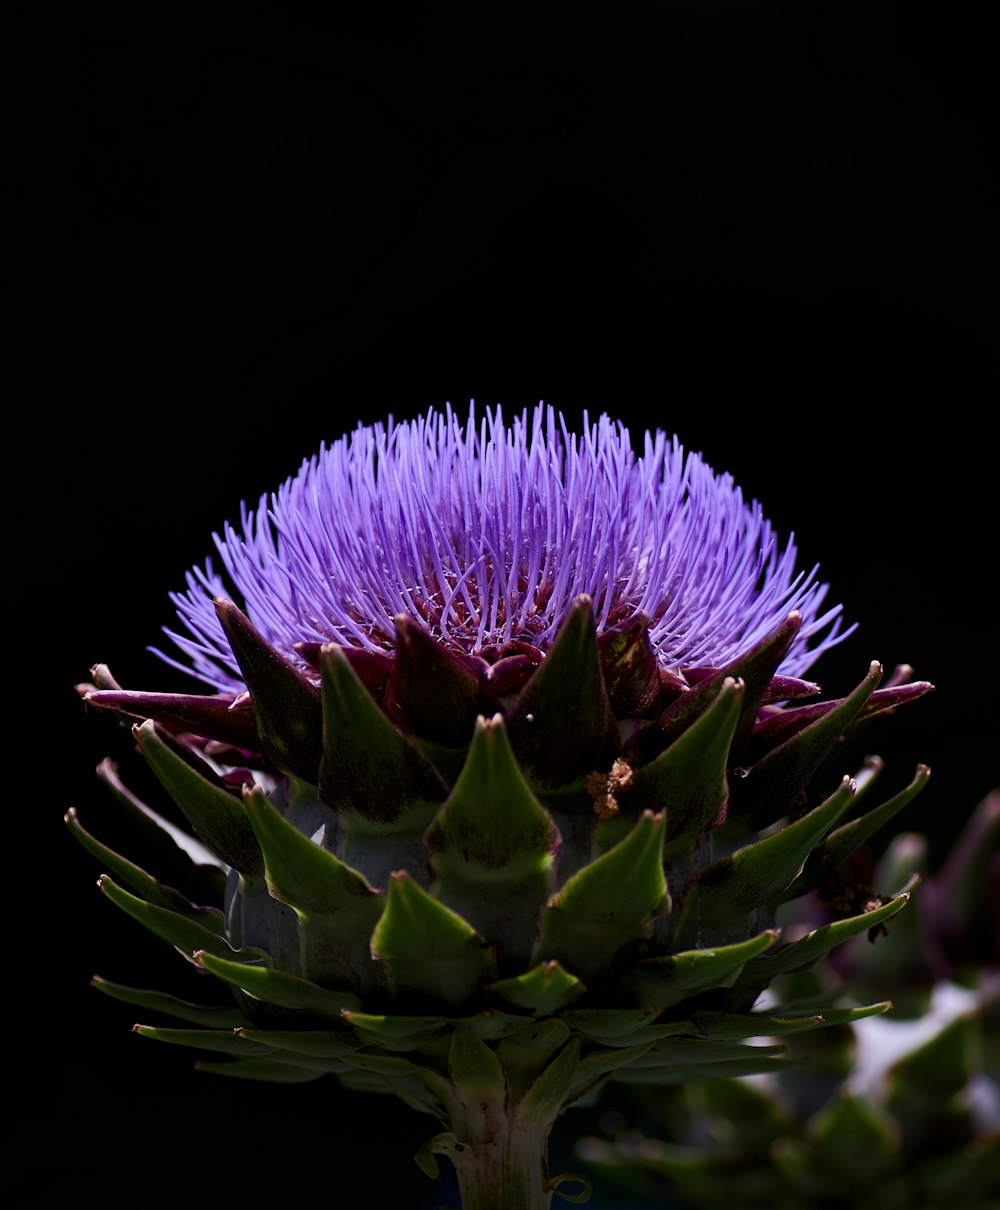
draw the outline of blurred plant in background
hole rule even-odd
[[[980,804],[938,871],[928,877],[929,847],[925,837],[908,832],[894,837],[875,866],[870,881],[878,888],[895,888],[920,877],[909,911],[895,917],[886,935],[857,936],[838,950],[823,967],[788,975],[771,985],[787,1008],[803,995],[812,1005],[825,995],[833,1004],[841,995],[893,998],[893,1011],[785,1040],[798,1066],[765,1075],[721,1079],[687,1087],[633,1086],[599,1122],[604,1137],[589,1136],[578,1143],[578,1156],[608,1184],[669,1210],[704,1210],[727,1202],[745,1210],[800,1210],[805,1206],[875,1210],[996,1209],[1000,1186],[1000,791],[991,792]],[[831,910],[815,895],[817,917]]]

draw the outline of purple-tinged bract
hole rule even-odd
[[[397,642],[396,615],[410,615],[446,646],[493,662],[524,644],[546,653],[576,597],[592,597],[598,632],[645,614],[656,660],[664,671],[724,666],[768,635],[794,610],[803,622],[778,671],[799,677],[825,650],[843,639],[839,606],[822,610],[827,588],[810,572],[798,571],[793,539],[782,545],[756,501],[747,502],[729,474],[716,474],[704,460],[661,432],[646,433],[641,450],[633,448],[627,427],[604,416],[576,436],[552,407],[541,405],[505,424],[500,407],[479,418],[472,404],[464,423],[449,406],[411,421],[363,426],[325,447],[279,489],[214,537],[228,586],[211,561],[189,573],[187,591],[173,596],[186,633],[167,632],[186,658],[167,660],[223,691],[241,688],[243,679],[216,611],[215,598],[240,596],[257,630],[281,653],[306,669],[295,644],[335,644],[370,652],[392,652]]]

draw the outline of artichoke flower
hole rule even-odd
[[[95,979],[96,987],[150,1015],[138,1034],[208,1052],[202,1071],[286,1084],[332,1076],[349,1088],[390,1093],[439,1123],[415,1159],[434,1178],[442,1155],[454,1165],[464,1210],[543,1210],[553,1195],[584,1201],[585,1178],[548,1172],[548,1135],[569,1106],[593,1104],[608,1081],[685,1085],[710,1078],[780,1070],[790,1061],[780,1038],[885,1012],[889,1002],[831,1005],[827,997],[758,1007],[772,979],[816,967],[842,941],[879,931],[907,903],[912,885],[858,898],[820,927],[794,927],[794,903],[834,879],[848,857],[920,792],[928,769],[874,805],[875,763],[852,775],[838,765],[845,739],[931,688],[902,665],[889,677],[873,662],[845,695],[825,700],[805,672],[848,633],[822,585],[732,481],[658,430],[634,450],[627,429],[604,416],[577,435],[543,404],[506,424],[500,408],[479,417],[472,404],[464,421],[449,406],[409,422],[361,427],[319,451],[293,478],[214,537],[217,557],[189,572],[164,660],[192,674],[205,692],[169,693],[123,689],[101,663],[78,689],[87,704],[131,727],[137,749],[188,824],[182,832],[131,791],[109,761],[98,770],[119,802],[162,842],[162,867],[150,872],[106,847],[69,811],[71,833],[103,864],[102,893],[219,987],[218,1001],[184,997]]]

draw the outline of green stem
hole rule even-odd
[[[553,1190],[564,1183],[582,1186],[582,1193],[561,1192],[561,1197],[581,1203],[589,1197],[589,1186],[584,1178],[566,1173],[551,1179],[546,1165],[550,1131],[573,1091],[580,1047],[577,1039],[566,1040],[569,1031],[563,1022],[554,1020],[537,1022],[502,1040],[495,1049],[469,1032],[455,1031],[448,1043],[447,1063],[450,1089],[435,1080],[435,1091],[447,1118],[449,1130],[427,1141],[415,1158],[423,1170],[433,1177],[439,1175],[435,1155],[446,1155],[455,1167],[463,1210],[550,1210]]]
[[[504,1106],[480,1106],[483,1112],[469,1117],[479,1117],[481,1122],[474,1138],[466,1129],[449,1151],[456,1170],[461,1197],[462,1210],[550,1210],[552,1191],[550,1187],[547,1166],[548,1131],[512,1122]]]

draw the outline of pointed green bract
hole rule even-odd
[[[106,758],[98,765],[97,774],[117,802],[142,831],[153,848],[160,881],[177,888],[187,899],[201,903],[218,903],[222,901],[228,872],[224,862],[209,851],[199,852],[204,846],[193,844],[189,834],[174,826],[124,785],[114,762]]]
[[[384,886],[392,868],[420,869],[424,866],[423,837],[448,789],[431,761],[393,725],[372,698],[342,651],[330,646],[321,652],[324,753],[320,766],[319,789],[321,799],[337,811],[342,835],[342,856],[374,884]]]
[[[551,853],[559,838],[551,819],[521,774],[509,742],[501,715],[490,720],[478,719],[463,771],[426,835],[435,867],[447,866],[449,858],[487,874],[500,870],[548,870],[551,866]],[[446,877],[439,873],[439,879],[443,887]]]
[[[745,691],[744,683],[725,677],[716,695],[704,711],[654,760],[636,772],[626,793],[629,807],[667,811],[666,853],[669,860],[671,854],[691,845],[696,837],[724,816],[729,796],[727,765]]]
[[[495,964],[482,939],[465,920],[425,892],[414,879],[404,872],[397,872],[390,877],[385,909],[372,937],[372,951],[385,965],[396,996],[408,996],[419,1002],[427,1000],[458,1007],[472,1000],[481,987],[495,976]]]
[[[497,981],[489,985],[488,992],[501,1003],[528,1010],[539,1016],[545,1016],[555,1012],[576,1000],[586,992],[585,985],[556,961],[552,960],[537,964],[524,974]]]
[[[607,771],[620,751],[620,734],[603,682],[591,598],[580,597],[566,617],[552,647],[508,711],[507,726],[513,748],[532,785],[554,790],[580,779],[596,770]]]
[[[517,1103],[516,1120],[535,1129],[544,1129],[556,1119],[571,1092],[580,1057],[580,1040],[572,1037],[538,1076]]]
[[[288,1051],[298,1055],[324,1059],[348,1060],[361,1043],[347,1031],[319,1030],[305,1030],[258,1029],[251,1027],[243,1027],[237,1032],[250,1041],[277,1051]]]
[[[251,695],[258,731],[267,756],[283,771],[315,785],[322,753],[320,693],[316,686],[270,644],[232,602],[220,598],[215,601],[216,611]]]
[[[75,839],[105,867],[117,881],[126,885],[138,896],[152,904],[184,914],[197,915],[202,923],[220,933],[225,932],[221,913],[195,907],[174,889],[159,882],[145,871],[105,846],[83,828],[78,819],[77,812],[72,808],[66,813],[65,821]]]
[[[633,1065],[639,1068],[666,1067],[679,1066],[688,1067],[743,1060],[752,1053],[753,1057],[773,1058],[784,1054],[785,1048],[782,1044],[757,1046],[750,1049],[736,1041],[693,1037],[669,1037],[650,1045],[642,1056],[637,1057]]]
[[[766,1013],[743,1014],[697,1010],[686,1014],[691,1031],[705,1038],[736,1041],[747,1038],[766,1036],[780,1036],[797,1033],[824,1026],[840,1025],[887,1012],[893,1005],[886,1001],[878,1004],[841,1009],[824,1007],[822,1011],[813,1014],[777,1015]]]
[[[244,873],[256,874],[263,872],[263,859],[240,800],[217,780],[212,781],[183,759],[161,738],[152,722],[148,721],[132,729],[133,735],[144,757],[165,788],[182,811],[199,839],[230,866]]]
[[[660,1013],[659,1006],[653,1005],[635,1009],[571,1009],[561,1014],[562,1019],[574,1030],[595,1041],[603,1043],[614,1042],[638,1029],[650,1025]]]
[[[572,876],[549,902],[542,915],[539,938],[534,960],[555,959],[593,988],[606,981],[613,971],[615,960],[626,946],[647,938],[654,920],[669,909],[669,897],[663,867],[664,816],[646,812],[625,839]]]
[[[361,1042],[378,1046],[389,1051],[407,1052],[418,1049],[443,1033],[449,1026],[448,1019],[441,1016],[412,1016],[377,1014],[349,1011],[344,1014],[345,1021],[356,1033]]]
[[[861,932],[871,929],[889,919],[904,907],[909,899],[909,892],[903,892],[885,904],[870,911],[825,925],[813,930],[803,937],[782,947],[772,955],[768,954],[756,958],[748,964],[741,976],[741,983],[767,985],[777,974],[808,969],[827,955],[832,949]]]
[[[782,896],[782,900],[794,899],[816,889],[839,870],[851,855],[870,839],[876,832],[911,802],[930,777],[930,768],[921,764],[908,786],[876,808],[836,829],[812,850],[800,874],[789,886]]]
[[[747,830],[765,828],[786,814],[879,684],[882,677],[882,667],[873,661],[867,675],[857,688],[834,709],[762,756],[733,786],[731,813]]]
[[[210,1006],[193,1003],[169,994],[146,989],[131,988],[96,976],[90,981],[96,989],[112,998],[137,1007],[211,1029],[235,1028],[247,1024],[246,1018],[233,1005]]]
[[[206,951],[198,951],[192,956],[197,964],[218,978],[238,988],[253,1000],[269,1005],[301,1011],[303,1026],[314,1020],[340,1022],[344,1009],[357,1009],[360,1005],[358,998],[349,993],[321,988],[307,980],[269,966],[264,962],[235,961]]]
[[[713,675],[699,681],[666,709],[656,724],[660,748],[673,741],[704,713],[729,679],[743,683],[742,716],[737,729],[742,736],[749,730],[768,684],[790,647],[802,624],[802,615],[794,610],[776,629],[744,654]]]
[[[447,1063],[450,1076],[462,1099],[470,1103],[503,1098],[505,1090],[505,1075],[496,1053],[490,1046],[469,1032],[455,1031],[452,1035],[448,1051]]]
[[[303,975],[320,985],[356,987],[368,992],[382,983],[371,958],[369,940],[384,908],[384,899],[362,876],[297,830],[278,813],[258,786],[244,796],[246,811],[264,856],[266,879],[271,895],[295,910],[299,923]]]
[[[111,901],[138,922],[189,958],[197,949],[225,955],[236,954],[225,938],[213,929],[199,923],[189,915],[185,915],[143,900],[120,887],[108,875],[102,875],[97,882],[100,888]],[[210,918],[214,919],[215,913]]]
[[[536,939],[537,917],[554,883],[553,852],[560,838],[550,815],[534,796],[517,765],[500,716],[489,721],[479,718],[462,774],[425,836],[439,898],[485,936],[504,938],[496,953],[499,971],[524,970]]]
[[[238,1057],[251,1057],[271,1054],[279,1048],[248,1039],[238,1031],[217,1029],[173,1029],[138,1024],[133,1027],[133,1031],[141,1036],[191,1048],[209,1050]]]
[[[727,937],[736,921],[745,922],[760,907],[774,903],[797,875],[811,849],[849,807],[854,796],[854,781],[845,777],[840,786],[825,802],[783,830],[745,847],[705,868],[689,890],[678,929],[678,943],[697,943],[704,934]]]
[[[769,929],[748,940],[721,947],[690,950],[640,961],[623,977],[622,986],[628,993],[633,1004],[657,1004],[664,1008],[678,1004],[706,988],[728,985],[749,961],[775,944],[779,935],[776,930]]]
[[[419,1111],[429,1113],[438,1118],[447,1117],[455,1107],[455,1091],[448,1077],[424,1063],[396,1057],[376,1054],[363,1048],[351,1056],[352,1064],[366,1074],[377,1079],[378,1083],[367,1081],[366,1086],[375,1091],[381,1083],[381,1090],[389,1089]]]
[[[690,1032],[690,1024],[685,1020],[652,1024],[660,1016],[661,1008],[656,1006],[639,1009],[589,1010],[585,1009],[573,1010],[562,1014],[564,1021],[577,1033],[587,1040],[615,1048],[631,1048],[681,1033]]]
[[[603,1049],[589,1054],[579,1062],[574,1072],[569,1097],[574,1102],[585,1096],[596,1086],[601,1084],[609,1075],[624,1070],[637,1070],[641,1068],[641,1062],[653,1047],[653,1040],[624,1048]]]

